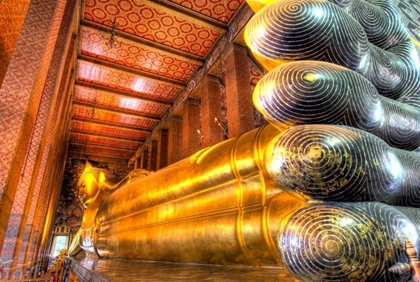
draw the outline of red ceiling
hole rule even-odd
[[[107,160],[127,162],[173,104],[175,98],[187,88],[188,83],[193,76],[204,64],[211,50],[215,48],[218,42],[229,30],[229,24],[235,15],[244,4],[245,0],[85,0],[82,9],[79,32],[79,50],[77,60],[71,137],[69,151],[69,156],[79,158],[89,157],[98,160]],[[250,67],[251,76],[256,82],[259,78],[258,71]]]

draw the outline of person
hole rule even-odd
[[[270,124],[261,127],[202,150],[190,157],[151,174],[126,181],[121,185],[108,185],[105,177],[89,167],[78,182],[82,202],[87,206],[77,242],[70,249],[70,254],[76,254],[78,245],[89,254],[104,258],[119,258],[158,261],[228,265],[284,267],[300,281],[405,281],[418,279],[420,242],[419,178],[416,172],[420,159],[420,154],[409,150],[419,145],[408,143],[398,148],[391,147],[384,136],[396,143],[392,134],[398,127],[392,124],[392,118],[403,124],[407,112],[411,113],[409,123],[419,123],[417,86],[418,82],[417,67],[405,57],[396,58],[401,52],[395,51],[397,74],[392,74],[393,67],[380,69],[391,75],[382,81],[374,66],[382,65],[381,51],[366,40],[370,35],[344,8],[325,1],[305,0],[268,1],[253,6],[269,4],[255,15],[247,26],[246,40],[255,57],[262,60],[270,71],[256,88],[254,102]],[[278,28],[288,17],[275,17],[291,10],[300,23],[309,23],[309,29],[317,31],[302,38],[314,38],[324,53],[311,52],[317,45],[301,48],[290,43],[300,42],[296,33],[305,28],[295,23],[296,30],[289,33],[270,31],[270,27]],[[395,28],[383,29],[385,38],[395,38],[394,29],[403,34],[398,22]],[[393,78],[393,93],[382,99],[389,78]],[[320,58],[340,58],[330,63],[312,62]],[[322,24],[314,27],[306,17],[315,18]],[[290,56],[278,53],[290,46]],[[408,131],[418,135],[418,129],[412,125]],[[269,39],[286,33],[285,39]],[[293,69],[305,69],[298,77]],[[409,45],[402,35],[403,49]],[[311,62],[306,61],[308,52],[312,54]],[[277,50],[269,49],[278,41]],[[334,89],[327,95],[323,95],[326,89]],[[358,104],[352,109],[347,109],[351,103]],[[284,89],[292,92],[289,99]],[[344,90],[346,99],[339,100]],[[335,34],[331,27],[342,31]],[[328,40],[320,37],[328,33]],[[283,63],[297,59],[304,61]],[[387,100],[398,96],[398,101]],[[367,98],[362,94],[369,89]]]

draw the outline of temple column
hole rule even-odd
[[[142,168],[141,167],[141,163],[142,159],[141,158],[141,154],[140,156],[136,155],[136,157],[134,161],[134,170]]]
[[[72,0],[67,2],[63,18],[53,54],[35,123],[33,128],[29,146],[21,176],[12,208],[11,215],[8,226],[4,243],[3,253],[5,253],[6,249],[10,249],[13,256],[13,262],[9,271],[10,278],[13,278],[13,272],[16,271],[17,277],[25,270],[24,261],[26,254],[28,241],[30,236],[33,222],[33,218],[30,218],[31,209],[37,202],[36,182],[43,179],[42,172],[40,175],[41,160],[45,149],[50,145],[52,136],[48,136],[51,131],[51,127],[55,127],[54,109],[59,109],[64,91],[59,92],[59,86],[63,91],[69,80],[69,70],[66,69],[64,78],[62,76],[65,63],[69,64],[69,57],[73,57],[74,50],[70,50],[70,55],[63,57],[63,53],[67,54],[70,46],[71,38],[71,25],[74,14],[76,1]]]
[[[29,0],[2,0],[0,7],[0,28],[1,32],[0,37],[0,88],[4,78],[9,64],[19,36],[29,5],[31,1]]]
[[[40,146],[47,141],[42,135],[46,125],[41,121],[48,116],[48,111],[51,106],[54,89],[61,63],[63,48],[67,42],[59,46],[55,44],[60,40],[66,41],[67,35],[61,25],[67,1],[63,0],[41,0],[31,2],[11,59],[0,89],[0,95],[2,102],[0,128],[4,143],[1,149],[0,170],[0,208],[1,212],[0,225],[0,250],[2,257],[11,258],[18,255],[25,231],[27,216],[29,212],[27,197],[33,190],[34,178],[42,178],[43,174],[36,174]],[[18,258],[12,262],[16,266],[19,262]],[[46,82],[53,83],[46,86]],[[6,231],[8,236],[5,241]]]
[[[221,100],[220,81],[218,77],[206,75],[201,82],[201,121],[202,147],[208,147],[218,143],[223,140],[223,129],[219,127],[215,121],[216,117],[219,122],[222,120]]]
[[[182,137],[182,157],[185,158],[190,156],[199,150],[200,150],[200,136],[196,130],[200,130],[200,104],[199,100],[193,98],[189,98],[183,107],[183,114]]]
[[[2,256],[13,258],[8,276],[12,279],[15,271],[18,278],[26,268],[24,265],[29,239],[33,226],[33,217],[30,217],[31,213],[31,209],[38,200],[36,196],[38,193],[36,185],[37,181],[42,181],[43,175],[40,171],[42,155],[45,149],[49,145],[48,130],[56,124],[52,122],[54,113],[53,109],[59,106],[64,91],[59,92],[59,85],[65,85],[68,81],[68,77],[61,77],[63,70],[65,61],[63,55],[67,53],[69,49],[71,36],[71,25],[74,15],[75,5],[76,1],[72,0],[67,2],[65,7],[62,2],[58,7],[54,27],[59,28],[59,32],[41,98],[34,126],[32,130],[29,145],[17,190],[13,204],[5,238],[2,250]],[[70,54],[73,55],[73,49]]]
[[[182,159],[182,127],[183,121],[182,123],[183,118],[180,116],[173,116],[170,122],[170,126],[168,134],[168,165],[169,165],[178,161]]]
[[[139,169],[143,169],[144,167],[143,168],[144,155],[144,151],[142,151],[139,159],[138,160],[139,164],[138,162],[138,167]]]
[[[142,157],[142,167],[143,169],[150,170],[149,163],[149,149],[145,149],[143,152]]]
[[[67,94],[73,92],[73,85],[71,84],[73,72],[71,70],[74,63],[75,43],[75,37],[73,36],[69,44],[63,74],[56,97],[55,105],[53,109],[50,113],[47,126],[48,132],[44,132],[47,136],[45,145],[37,169],[37,175],[46,175],[43,178],[39,177],[36,180],[35,187],[28,213],[27,230],[25,233],[25,237],[26,243],[22,244],[20,255],[24,257],[23,268],[30,267],[36,264],[39,254],[35,254],[36,246],[36,239],[39,234],[39,230],[43,230],[45,226],[39,227],[40,223],[36,221],[36,214],[45,199],[39,196],[45,192],[40,189],[53,189],[59,185],[61,185],[63,172],[64,171],[66,155],[61,155],[66,152],[67,142],[69,137],[71,124],[70,122],[72,105],[72,96]],[[51,187],[43,184],[43,180],[50,179]],[[55,174],[59,175],[58,179],[50,178]],[[57,155],[51,155],[51,150],[57,152]],[[50,169],[54,172],[51,175]],[[79,10],[75,7],[74,11]],[[26,235],[30,232],[28,238]]]
[[[61,185],[65,167],[65,162],[67,157],[67,153],[64,149],[64,140],[68,140],[69,130],[64,134],[57,134],[58,140],[52,144],[46,158],[46,163],[45,176],[41,186],[42,188],[38,199],[35,213],[34,228],[36,235],[33,239],[34,240],[33,244],[35,247],[34,256],[32,257],[30,262],[35,262],[37,254],[45,254],[49,245],[49,241],[51,237],[52,228],[54,223],[54,218],[61,190],[56,188],[59,185]]]
[[[48,189],[53,189],[61,184],[65,163],[66,156],[62,152],[66,152],[67,142],[70,132],[70,123],[72,104],[72,95],[66,95],[74,90],[71,84],[73,74],[71,70],[74,62],[73,58],[75,50],[75,37],[72,37],[64,68],[64,75],[61,81],[58,92],[63,94],[58,96],[54,109],[50,115],[47,127],[49,130],[46,138],[47,142],[43,151],[38,172],[39,175],[45,175],[45,177],[38,178],[36,182],[28,217],[28,226],[31,225],[32,227],[27,244],[22,246],[21,253],[25,253],[24,266],[30,266],[36,263],[39,256],[36,252],[38,245],[38,239],[41,235],[44,229],[45,220],[36,220],[40,217],[39,213],[46,201],[49,201],[45,197],[45,193],[49,192]],[[59,177],[57,180],[53,176],[57,174]],[[50,187],[48,183],[53,186]]]
[[[160,169],[166,167],[168,164],[168,150],[169,134],[167,129],[161,129],[160,135],[159,156],[159,162],[158,169]]]
[[[227,51],[224,62],[226,93],[227,114],[228,126],[228,132],[229,138],[237,137],[239,135],[255,128],[251,86],[250,81],[250,75],[248,61],[247,48],[236,44],[233,44]]]
[[[150,165],[149,167],[151,171],[155,171],[157,170],[158,160],[158,140],[153,139],[151,142],[150,147],[150,153],[151,151],[150,158]]]

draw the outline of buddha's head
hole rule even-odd
[[[103,170],[99,168],[92,167],[92,165],[87,161],[86,166],[84,171],[80,177],[77,184],[78,190],[78,196],[82,204],[86,207],[91,203],[99,192],[101,183],[105,180],[105,175]]]

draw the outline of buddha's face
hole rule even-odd
[[[93,175],[89,173],[83,176],[82,176],[78,183],[78,196],[82,204],[86,207],[90,204],[97,194],[99,192],[99,188],[97,180]]]

